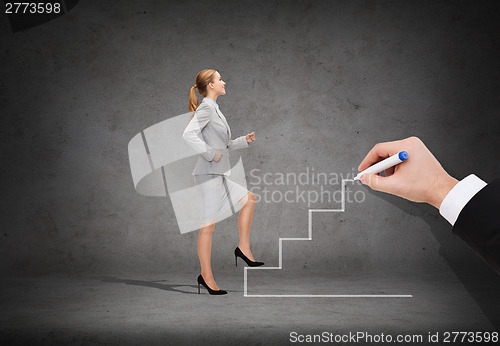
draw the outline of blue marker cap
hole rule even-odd
[[[408,155],[406,151],[403,151],[399,152],[398,156],[401,161],[405,161],[408,157]]]

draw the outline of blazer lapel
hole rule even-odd
[[[225,117],[220,110],[215,107],[217,113],[223,122],[226,126],[229,139],[231,139],[231,133],[230,128]]]
[[[204,102],[205,102],[215,109],[216,113],[218,116],[222,121],[226,127],[229,140],[231,139],[231,133],[230,128],[225,117],[222,113],[212,102],[208,101],[205,100],[205,98],[201,101]]]

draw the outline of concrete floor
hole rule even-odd
[[[252,344],[290,344],[290,333],[294,331],[302,335],[326,332],[337,334],[366,332],[372,335],[390,334],[394,337],[399,334],[421,335],[426,339],[429,332],[462,331],[491,331],[499,328],[490,322],[499,316],[486,316],[451,271],[441,271],[440,275],[433,274],[416,276],[402,273],[393,276],[362,273],[351,275],[309,271],[295,272],[288,271],[274,272],[270,280],[270,270],[248,273],[248,294],[413,294],[412,298],[258,298],[243,297],[243,271],[241,267],[219,271],[215,274],[219,285],[230,293],[224,296],[210,296],[205,290],[198,296],[195,281],[197,273],[121,274],[75,276],[47,275],[4,276],[1,280],[0,292],[1,306],[0,319],[2,344],[136,344],[140,343],[170,345],[199,344],[215,345],[226,344],[243,345]]]

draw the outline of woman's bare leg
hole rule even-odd
[[[218,286],[215,282],[211,268],[211,250],[212,236],[215,226],[215,219],[211,222],[202,224],[200,230],[198,238],[197,245],[198,252],[201,268],[201,274],[205,281],[208,286],[214,290],[218,290]]]
[[[249,192],[239,202],[244,205],[241,209],[239,213],[239,217],[238,221],[239,227],[239,248],[250,260],[255,261],[250,249],[250,231],[256,199],[255,195]]]

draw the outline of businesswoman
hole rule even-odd
[[[243,187],[226,178],[230,173],[229,151],[248,147],[251,142],[255,141],[255,132],[250,133],[232,140],[229,126],[217,103],[217,97],[226,94],[225,84],[218,71],[211,69],[207,69],[198,73],[194,84],[189,91],[188,110],[194,113],[183,134],[184,140],[200,154],[196,165],[192,173],[196,183],[200,187],[202,196],[202,212],[201,223],[197,246],[201,269],[201,273],[198,277],[198,293],[200,293],[200,284],[204,286],[210,294],[215,295],[227,294],[227,292],[218,288],[211,269],[211,250],[212,236],[217,218],[230,209],[235,212],[239,210],[239,244],[234,253],[237,266],[237,257],[241,258],[250,266],[259,266],[265,263],[255,261],[250,249],[249,237],[256,197]],[[195,88],[204,98],[200,105],[196,95]]]

